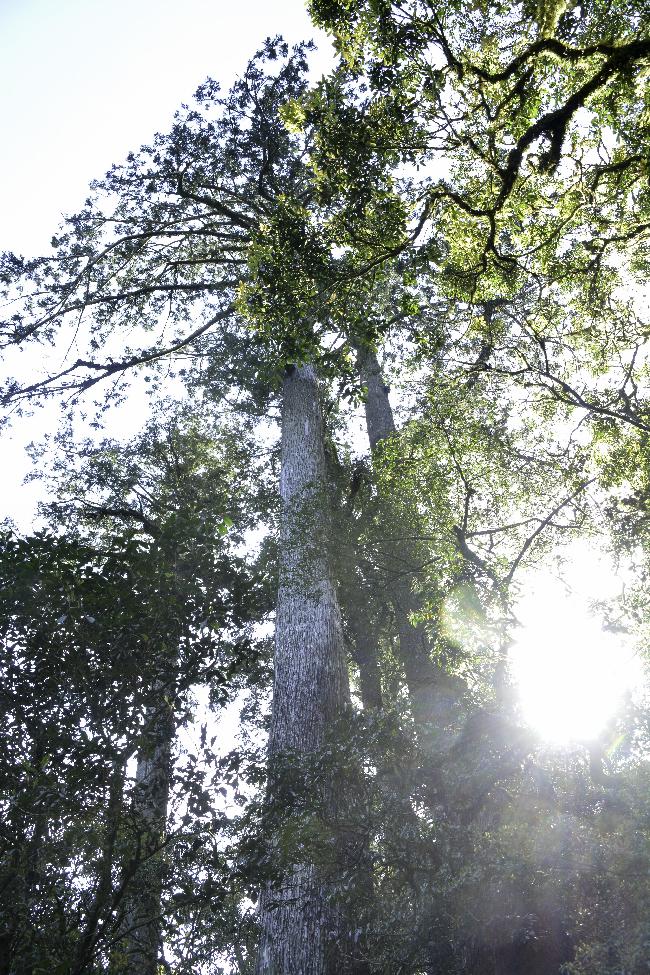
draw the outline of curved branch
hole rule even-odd
[[[131,356],[124,360],[99,363],[88,360],[78,359],[66,369],[39,382],[26,387],[11,390],[2,397],[3,406],[19,400],[26,399],[34,395],[45,395],[72,390],[82,393],[104,380],[138,366],[151,363],[164,358],[188,346],[218,322],[227,318],[235,312],[235,308],[232,304],[217,313],[187,336],[181,338],[164,348],[159,348]],[[100,374],[70,382],[57,387],[54,384],[82,369],[92,370]]]

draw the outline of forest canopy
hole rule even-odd
[[[36,526],[24,532],[7,520],[0,535],[1,681],[0,975],[226,975],[643,975],[650,956],[649,726],[645,689],[639,681],[594,735],[551,749],[527,722],[512,669],[520,602],[535,572],[559,571],[580,545],[625,580],[616,595],[591,606],[614,655],[632,650],[647,663],[650,515],[647,285],[650,200],[648,187],[650,11],[642,2],[519,4],[386,0],[310,0],[310,15],[334,40],[337,64],[317,82],[308,73],[314,45],[268,38],[228,90],[209,77],[163,131],[92,183],[85,204],[57,229],[46,255],[1,254],[4,424],[15,427],[45,403],[59,407],[60,427],[31,450],[43,498]],[[113,428],[119,410],[142,411],[140,431],[127,439]]]

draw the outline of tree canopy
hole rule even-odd
[[[0,275],[5,301],[0,336],[10,367],[23,350],[59,350],[64,363],[49,371],[34,354],[3,385],[7,421],[49,399],[64,403],[62,428],[33,451],[47,493],[37,530],[23,535],[7,524],[0,541],[3,733],[0,970],[5,975],[236,972],[252,975],[455,975],[644,973],[648,963],[648,722],[640,688],[595,739],[553,752],[526,725],[509,667],[525,573],[568,559],[576,540],[606,550],[629,580],[620,599],[599,608],[605,626],[632,634],[643,649],[648,631],[648,320],[642,297],[648,262],[648,12],[640,3],[528,4],[310,0],[311,15],[333,35],[340,60],[330,75],[313,85],[308,74],[310,47],[269,38],[226,94],[209,78],[171,126],[95,182],[81,211],[65,220],[44,257],[3,254]],[[111,408],[145,383],[152,413],[128,442],[111,436]],[[84,435],[89,394],[100,398]]]

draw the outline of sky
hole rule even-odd
[[[329,66],[332,51],[326,36],[311,25],[303,0],[113,0],[0,0],[0,114],[3,126],[3,149],[0,159],[0,249],[35,254],[46,248],[64,212],[75,212],[84,201],[87,184],[159,131],[167,131],[176,108],[210,75],[227,87],[267,36],[282,34],[290,43],[314,38],[321,48],[313,60],[315,74]]]
[[[109,167],[171,125],[175,111],[209,75],[218,80],[226,91],[267,36],[281,34],[290,44],[313,38],[319,47],[310,59],[316,79],[332,64],[332,49],[327,37],[312,26],[302,0],[187,0],[75,0],[0,0],[0,116],[3,126],[3,150],[0,154],[0,250],[34,256],[46,252],[63,215],[76,212],[83,204],[91,179],[102,177]],[[56,412],[39,410],[32,419],[22,419],[0,441],[0,462],[3,470],[0,518],[11,516],[21,528],[31,523],[41,488],[21,483],[30,465],[24,446],[56,428]],[[136,432],[123,426],[136,416],[133,410],[112,418],[123,436]]]
[[[314,37],[320,49],[312,59],[315,78],[332,64],[332,49],[326,37],[314,29],[300,0],[164,0],[0,0],[0,115],[3,125],[3,150],[0,156],[0,248],[33,256],[46,250],[63,214],[76,211],[84,201],[88,183],[160,131],[168,130],[175,110],[210,75],[227,88],[265,38],[280,33],[291,43]],[[529,720],[550,739],[590,736],[638,672],[629,662],[631,650],[602,632],[587,606],[597,586],[611,594],[618,588],[610,567],[578,552],[568,563],[565,585],[543,570],[528,582],[518,613],[522,623],[513,659]],[[21,420],[0,442],[0,462],[3,474],[1,517],[11,516],[23,528],[29,527],[41,488],[21,484],[29,465],[24,445],[56,425],[54,414],[40,410],[32,420]],[[567,724],[568,700],[581,700],[583,720]],[[564,699],[556,694],[560,684],[566,689]],[[140,421],[137,412],[131,412],[132,423]]]

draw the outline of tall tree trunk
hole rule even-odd
[[[161,898],[164,861],[163,849],[165,836],[171,777],[171,752],[175,731],[173,708],[164,697],[166,689],[161,687],[161,703],[147,715],[145,738],[138,751],[132,811],[133,840],[135,853],[132,865],[133,875],[126,889],[123,926],[124,934],[119,954],[112,959],[112,970],[127,975],[157,975],[161,936]]]
[[[339,608],[327,550],[329,520],[328,490],[317,379],[313,366],[289,367],[284,380],[282,421],[280,577],[277,603],[275,673],[269,747],[269,795],[272,802],[274,789],[280,788],[282,759],[290,755],[308,759],[325,744],[328,729],[349,707],[349,690]],[[336,910],[329,900],[335,881],[312,862],[296,862],[285,868],[281,883],[265,888],[260,905],[261,934],[256,975],[334,975],[347,970],[341,958],[342,936]],[[323,782],[322,802],[327,814],[334,818],[339,798],[334,780]]]
[[[359,671],[359,692],[364,710],[378,709],[382,707],[381,675],[378,654],[378,634],[369,605],[370,594],[366,589],[359,573],[359,525],[340,501],[339,483],[342,473],[347,478],[336,452],[328,441],[325,423],[323,430],[325,461],[329,492],[329,499],[332,515],[332,530],[337,539],[334,546],[333,570],[338,582],[337,591],[344,624],[345,642]]]
[[[352,655],[359,671],[359,692],[364,710],[381,709],[383,702],[380,670],[377,649],[378,644],[376,630],[367,608],[358,600],[352,599],[346,591],[341,596],[348,629],[350,634]]]
[[[430,640],[423,623],[412,623],[412,618],[422,611],[422,603],[418,593],[413,590],[412,580],[419,567],[417,553],[402,541],[395,540],[389,547],[389,557],[391,572],[389,597],[393,605],[398,633],[400,656],[416,723],[422,734],[422,729],[432,729],[448,718],[455,695],[443,670],[432,661]],[[367,346],[358,346],[357,351],[357,363],[362,382],[366,388],[365,413],[367,432],[372,453],[377,456],[384,443],[396,434],[396,426],[386,386],[375,351]]]

